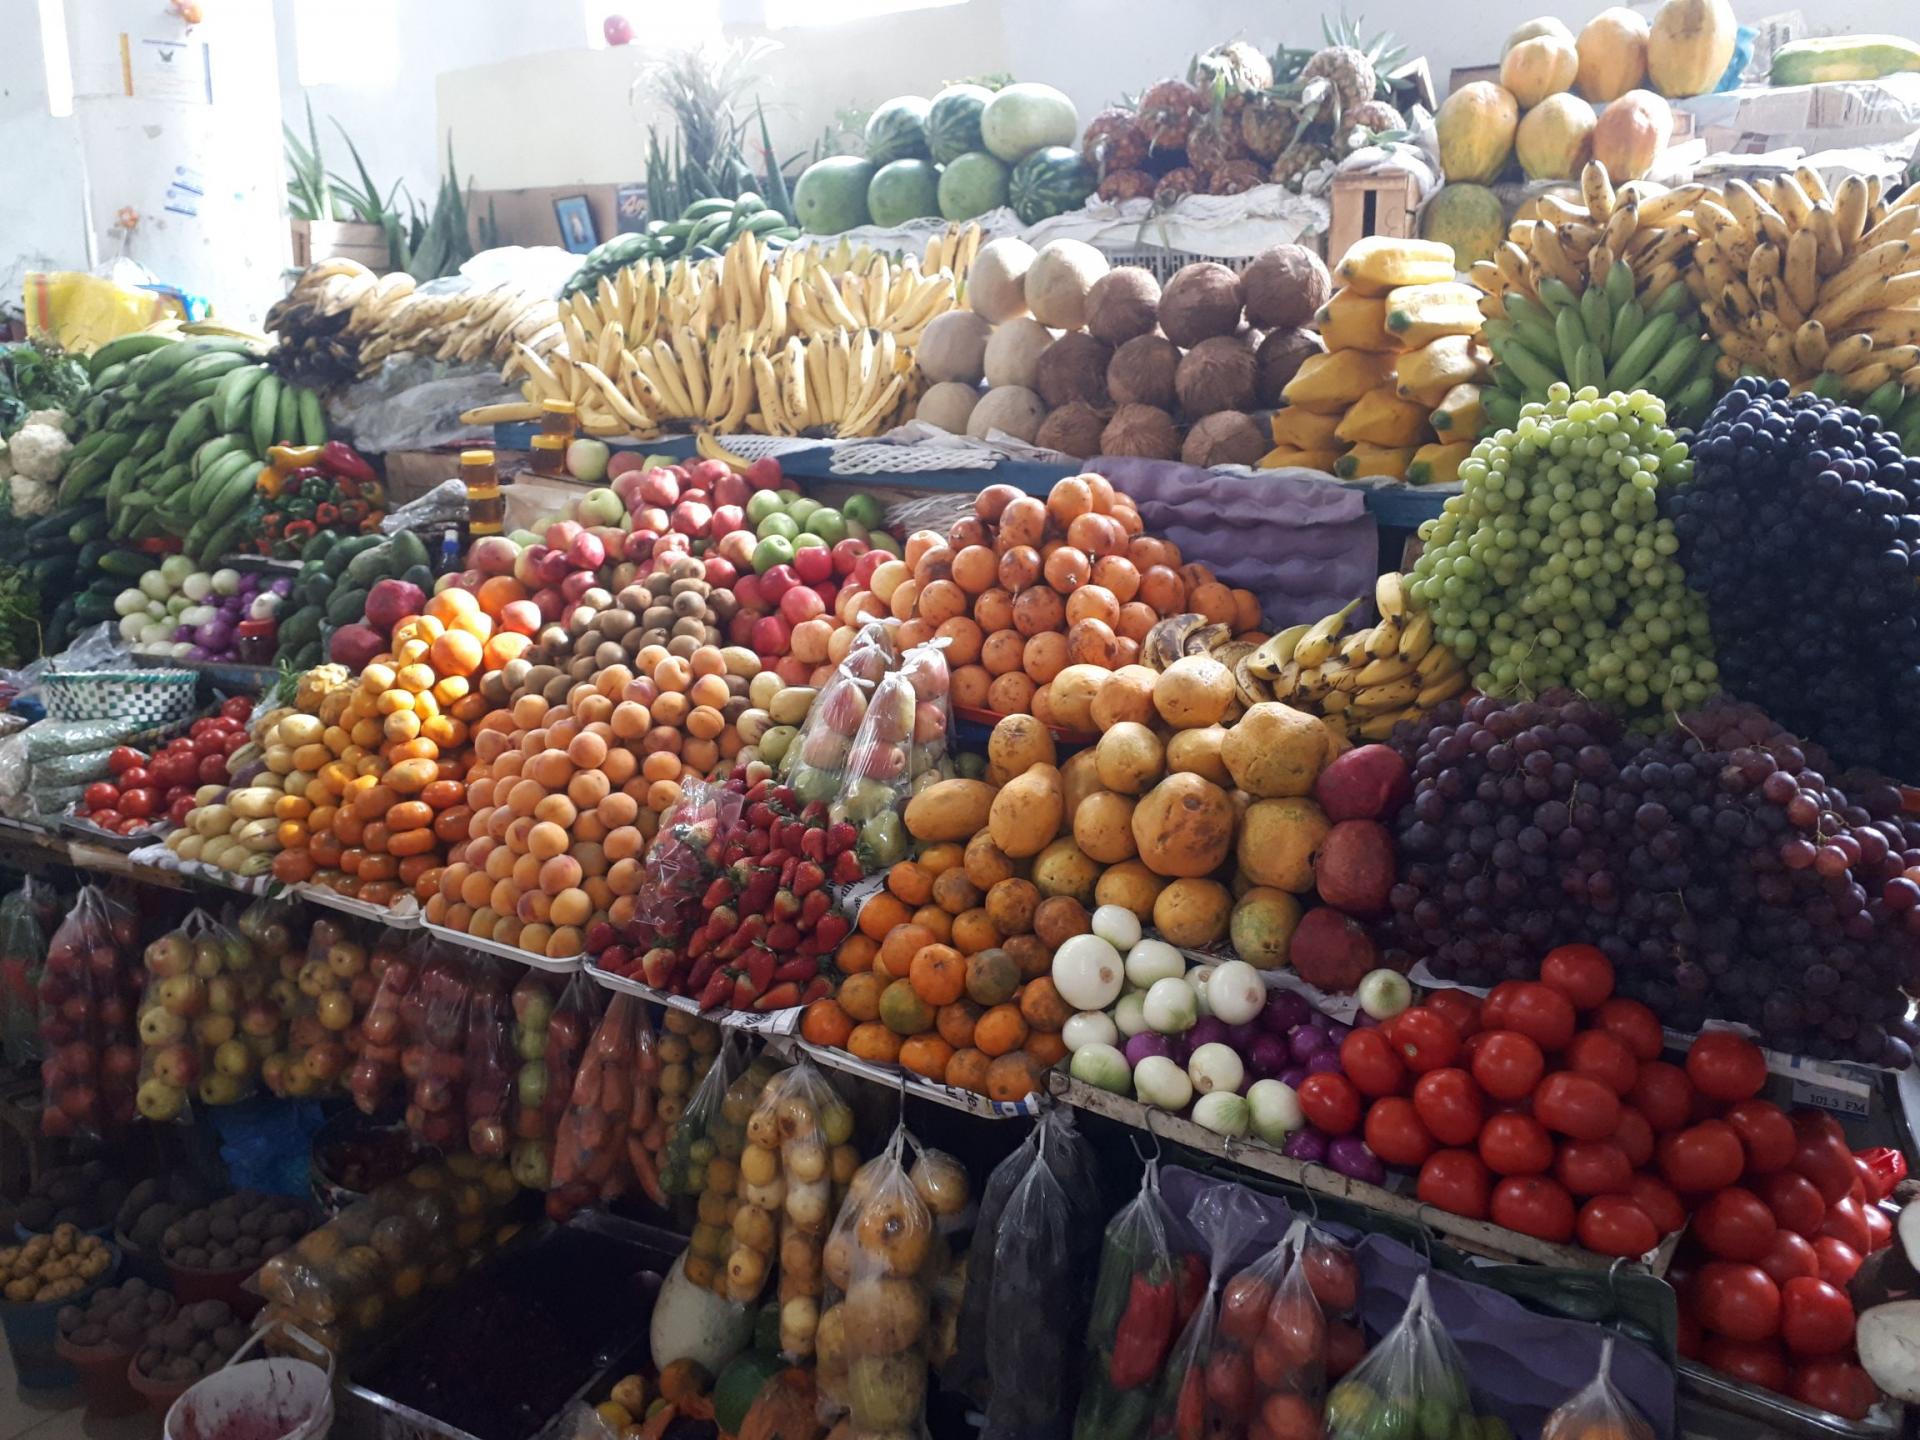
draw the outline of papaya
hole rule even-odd
[[[1523,111],[1533,108],[1550,96],[1571,89],[1578,71],[1579,60],[1576,45],[1557,36],[1541,35],[1524,40],[1507,51],[1501,62],[1499,83],[1512,94]]]
[[[1738,25],[1729,0],[1666,0],[1650,26],[1647,67],[1655,90],[1667,97],[1685,97],[1713,92],[1724,76],[1734,53]]]
[[[1609,176],[1617,183],[1646,177],[1670,141],[1673,124],[1672,109],[1664,98],[1645,89],[1634,89],[1618,97],[1603,109],[1592,131],[1592,157],[1606,166]]]
[[[1585,101],[1569,93],[1553,94],[1525,115],[1516,131],[1516,149],[1523,169],[1530,179],[1566,179],[1578,175],[1591,155],[1596,116],[1592,107]]]
[[[1438,338],[1419,350],[1400,357],[1397,372],[1397,392],[1402,399],[1416,402],[1429,411],[1441,402],[1455,385],[1480,380],[1486,367],[1487,356],[1472,336],[1452,335]]]
[[[1905,71],[1920,71],[1920,44],[1897,35],[1874,34],[1829,36],[1791,41],[1774,53],[1769,82],[1776,87],[1804,85],[1825,82],[1870,80]]]
[[[1510,32],[1503,45],[1502,56],[1524,41],[1543,36],[1558,38],[1570,44],[1574,42],[1574,35],[1565,22],[1554,16],[1543,16],[1522,23]]]
[[[1351,479],[1366,478],[1406,478],[1417,448],[1413,446],[1385,447],[1362,443],[1356,445],[1336,463],[1334,473],[1341,478]]]
[[[1300,468],[1331,474],[1342,455],[1340,448],[1276,448],[1265,455],[1258,463],[1258,468],[1267,469]]]
[[[1582,30],[1576,44],[1578,64],[1575,86],[1581,95],[1596,105],[1613,101],[1644,83],[1647,71],[1649,24],[1639,13],[1620,5],[1600,11]]]
[[[1478,80],[1459,88],[1442,103],[1435,118],[1436,132],[1443,174],[1450,181],[1490,182],[1498,177],[1511,158],[1520,111],[1513,95],[1498,84]]]
[[[1457,264],[1464,266],[1492,258],[1508,231],[1504,205],[1492,189],[1480,184],[1455,181],[1442,187],[1428,203],[1421,217],[1421,236],[1447,244],[1453,249]]]
[[[1434,443],[1421,446],[1415,453],[1406,473],[1407,480],[1412,484],[1448,483],[1457,479],[1460,464],[1469,456],[1474,448],[1473,441],[1446,443]]]
[[[1447,246],[1430,241],[1376,235],[1365,237],[1351,245],[1337,266],[1338,279],[1364,294],[1381,295],[1400,286],[1453,280],[1456,272],[1455,258]]]
[[[1473,285],[1450,281],[1433,284],[1400,287],[1387,295],[1387,325],[1406,349],[1416,349],[1446,334],[1478,333],[1483,319],[1478,305],[1484,294]]]

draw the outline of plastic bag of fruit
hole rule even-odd
[[[660,1174],[662,1190],[670,1197],[697,1204],[708,1188],[712,1175],[711,1162],[715,1157],[713,1134],[727,1090],[744,1067],[743,1038],[738,1032],[727,1032],[716,1059],[670,1126]],[[725,1194],[717,1197],[719,1218],[710,1223],[726,1226],[724,1201],[733,1193],[730,1185]]]
[[[1251,1415],[1252,1376],[1243,1353],[1220,1336],[1220,1299],[1237,1257],[1258,1232],[1266,1214],[1257,1201],[1241,1186],[1225,1183],[1209,1187],[1195,1200],[1187,1219],[1208,1245],[1209,1273],[1206,1295],[1181,1330],[1163,1372],[1149,1434],[1171,1440],[1246,1436]]]
[[[466,1122],[466,1146],[471,1153],[486,1160],[504,1159],[508,1153],[508,1124],[514,1074],[514,1005],[504,961],[481,961],[473,963],[466,1021],[464,1114]]]
[[[741,1161],[745,1151],[747,1126],[765,1087],[785,1068],[779,1058],[766,1050],[749,1059],[744,1045],[739,1056],[744,1065],[724,1087],[716,1111],[706,1125],[705,1137],[691,1137],[684,1180],[697,1193],[696,1214],[686,1265],[688,1279],[725,1299],[729,1282],[726,1265],[733,1243],[732,1219],[744,1206],[736,1200],[742,1185]]]
[[[426,1143],[445,1149],[457,1148],[465,1134],[464,1090],[466,1077],[467,1020],[476,965],[450,949],[437,943],[402,1005],[418,1018],[409,1023],[410,1041],[403,1054],[402,1067],[411,1082],[406,1117],[408,1128]]]
[[[804,1056],[797,1064],[773,1077],[764,1087],[746,1124],[746,1143],[739,1162],[740,1204],[735,1211],[727,1267],[727,1298],[748,1305],[756,1301],[777,1264],[782,1276],[781,1303],[793,1298],[817,1302],[820,1292],[820,1254],[832,1215],[832,1150],[849,1140],[852,1114],[820,1069]],[[799,1354],[810,1353],[816,1313],[806,1314],[810,1324],[790,1323],[783,1309],[782,1349]],[[810,1307],[795,1307],[796,1318]],[[794,1343],[803,1335],[805,1349]]]
[[[833,822],[846,821],[859,828],[860,852],[869,869],[884,868],[905,855],[905,833],[898,820],[882,821],[881,816],[901,810],[923,774],[939,779],[951,726],[948,668],[943,640],[911,648],[898,669],[883,676],[874,688],[846,759],[844,776],[828,815]]]
[[[575,1075],[566,1111],[557,1128],[547,1208],[550,1217],[562,1222],[584,1207],[618,1198],[633,1178],[633,1129],[637,1100],[644,1097],[657,1067],[652,1026],[641,1001],[631,994],[614,994],[587,1045]]]
[[[1589,1440],[1593,1437],[1605,1437],[1609,1440],[1654,1440],[1654,1431],[1628,1398],[1609,1380],[1614,1340],[1610,1334],[1603,1341],[1599,1365],[1593,1380],[1555,1409],[1547,1418],[1541,1432],[1541,1440]]]
[[[1471,1393],[1464,1361],[1434,1310],[1425,1274],[1416,1279],[1404,1317],[1327,1396],[1324,1431],[1330,1440],[1367,1440],[1383,1432],[1380,1427],[1410,1424],[1422,1434],[1453,1435],[1470,1434],[1474,1416]]]
[[[0,1052],[9,1066],[19,1066],[39,1058],[38,1028],[39,1020],[35,996],[45,961],[47,941],[40,915],[43,906],[40,898],[44,893],[50,909],[52,885],[31,875],[0,901]]]
[[[1236,1348],[1248,1359],[1254,1380],[1252,1402],[1264,1425],[1276,1433],[1294,1433],[1320,1427],[1328,1374],[1329,1322],[1312,1285],[1306,1256],[1312,1237],[1306,1220],[1296,1219],[1280,1242],[1230,1281],[1223,1295],[1219,1329],[1223,1347]]]
[[[635,910],[636,919],[653,930],[649,942],[669,946],[690,934],[703,920],[702,900],[719,868],[719,853],[737,823],[742,807],[742,795],[723,784],[689,776],[682,781],[679,798],[663,817],[659,832],[645,854],[643,879]],[[646,982],[670,990],[649,976]]]
[[[661,1033],[658,1041],[661,1064],[657,1113],[669,1141],[679,1124],[695,1090],[715,1065],[722,1047],[723,1033],[718,1025],[676,1008],[667,1008],[661,1018]],[[733,1074],[739,1069],[736,1056]]]
[[[545,1114],[549,1076],[546,1064],[550,1027],[561,985],[557,978],[537,970],[524,970],[514,987],[509,1001],[513,1017],[511,1036],[513,1075],[509,1113],[510,1160],[513,1176],[525,1188],[544,1191],[550,1179],[550,1129]]]
[[[1168,1238],[1170,1214],[1160,1193],[1157,1160],[1146,1161],[1140,1192],[1106,1225],[1086,1336],[1088,1356],[1074,1428],[1075,1440],[1139,1440],[1148,1432],[1158,1381],[1181,1322],[1178,1310],[1184,1277],[1202,1269],[1196,1256],[1174,1257]]]
[[[282,978],[292,983],[272,987],[286,1029],[284,1049],[262,1061],[262,1079],[276,1097],[309,1098],[331,1092],[346,1073],[349,1060],[348,1037],[356,1019],[355,984],[365,995],[370,966],[370,948],[352,922],[333,916],[321,916],[313,922],[303,960],[289,953],[280,961]]]
[[[1358,1322],[1360,1271],[1355,1255],[1342,1243],[1318,1230],[1309,1229],[1301,1244],[1298,1267],[1326,1323],[1325,1378],[1328,1386],[1342,1378],[1358,1364],[1365,1353],[1365,1338]]]
[[[197,907],[174,929],[150,942],[142,955],[147,978],[136,1023],[142,1046],[137,1106],[143,1118],[158,1123],[191,1123],[192,1100],[198,1092],[210,1103],[235,1103],[252,1091],[257,1059],[239,1028],[249,1018],[236,976],[228,971],[228,959],[244,940]]]
[[[387,930],[374,943],[370,965],[377,982],[360,1025],[360,1050],[348,1079],[348,1088],[358,1109],[373,1116],[394,1096],[402,1078],[406,1047],[410,1044],[408,999],[421,971],[430,958],[434,941],[423,931],[409,933]]]
[[[52,1138],[102,1135],[133,1121],[140,1063],[133,1015],[138,996],[138,967],[131,953],[136,934],[137,916],[94,885],[85,885],[50,941],[38,990],[43,1090],[42,1133]]]
[[[899,658],[887,628],[876,623],[861,627],[848,653],[814,699],[796,736],[786,745],[779,771],[803,804],[832,801],[846,776],[850,753],[876,687]]]

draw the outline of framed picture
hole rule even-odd
[[[577,254],[585,254],[593,250],[599,242],[594,219],[586,195],[577,195],[555,198],[553,205],[562,244],[567,251]]]
[[[637,183],[617,185],[615,192],[616,214],[616,230],[620,233],[637,233],[645,228],[647,217],[646,185]]]

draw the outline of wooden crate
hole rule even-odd
[[[296,220],[291,222],[293,263],[299,269],[329,258],[343,258],[355,260],[376,273],[386,273],[390,268],[391,252],[384,231],[379,225],[362,222],[313,222]]]
[[[1363,237],[1377,235],[1410,239],[1415,233],[1415,216],[1420,200],[1419,182],[1411,173],[1397,168],[1384,168],[1376,170],[1336,174],[1333,184],[1326,256],[1329,268],[1337,265],[1350,246]]]

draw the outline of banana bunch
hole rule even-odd
[[[892,331],[862,328],[855,331],[836,329],[806,337],[791,336],[774,356],[752,355],[752,373],[759,400],[759,412],[747,418],[747,427],[757,432],[785,436],[819,431],[843,440],[877,435],[899,423],[918,396],[912,352]]]
[[[543,358],[524,346],[517,346],[507,374],[526,373],[522,390],[535,414],[540,401],[558,399],[575,403],[582,428],[592,434],[654,437],[670,426],[677,429],[717,429],[730,433],[745,428],[758,395],[750,359],[755,344],[754,333],[729,324],[710,340],[688,327],[651,343],[628,347],[617,323],[602,332],[596,345],[556,351]],[[519,408],[504,404],[466,413],[469,423],[526,417],[498,413]]]
[[[1467,689],[1470,676],[1459,658],[1436,640],[1430,615],[1411,611],[1401,575],[1389,572],[1376,580],[1374,602],[1381,619],[1375,626],[1343,634],[1358,599],[1317,622],[1288,627],[1257,647],[1245,663],[1250,676],[1270,689],[1271,697],[1341,726],[1352,740],[1385,740],[1400,721],[1414,719]]]
[[[913,260],[897,262],[882,254],[875,254],[859,269],[836,274],[818,266],[807,266],[789,288],[787,303],[792,333],[812,336],[829,331],[870,328],[891,335],[907,345],[916,345],[926,326],[934,317],[958,306],[958,287],[951,271],[922,272]]]

